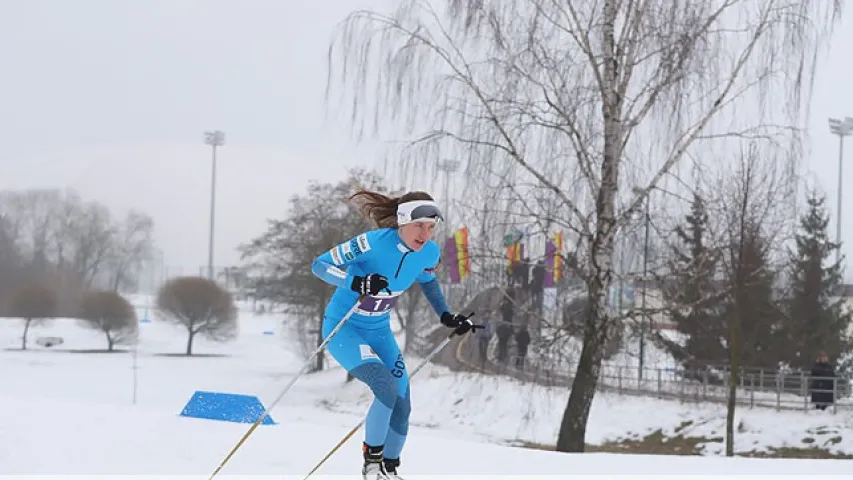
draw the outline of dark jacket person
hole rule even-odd
[[[813,366],[810,373],[812,378],[810,383],[811,399],[817,409],[825,410],[827,406],[832,405],[834,401],[835,383],[835,373],[834,368],[829,362],[827,354],[821,350],[818,356],[817,362]]]

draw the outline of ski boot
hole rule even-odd
[[[391,459],[385,458],[383,462],[385,471],[387,476],[389,480],[405,480],[397,473],[397,469],[400,464],[400,459]]]
[[[363,443],[364,464],[362,470],[363,480],[388,480],[390,478],[386,472],[383,462],[383,446],[369,446],[365,443]]]

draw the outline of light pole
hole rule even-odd
[[[650,211],[649,202],[652,188],[646,192],[644,211],[645,220],[645,224],[643,256],[643,271],[642,284],[641,305],[642,315],[640,325],[639,354],[639,360],[638,381],[642,381],[644,365],[644,352],[645,338],[646,310],[648,263],[649,238],[650,222]],[[634,188],[634,193],[639,195],[645,191],[641,188]]]
[[[225,144],[225,133],[218,130],[205,132],[205,144],[212,146],[212,166],[211,187],[210,210],[209,244],[208,259],[208,278],[214,280],[213,259],[214,237],[215,213],[215,199],[216,177],[216,148]]]
[[[449,195],[450,175],[458,170],[460,162],[456,160],[447,159],[438,162],[438,170],[444,172],[445,176],[444,189],[444,195],[445,207],[444,216],[447,224],[447,228],[450,229],[449,220],[450,202]]]
[[[843,147],[844,137],[853,134],[853,117],[846,117],[843,121],[839,119],[829,118],[829,124],[831,133],[839,137],[838,179],[837,195],[836,230],[836,242],[838,245],[836,252],[836,264],[840,261],[841,247],[840,249],[841,235],[842,187],[843,183],[842,179],[843,161]]]
[[[442,161],[439,161],[437,166],[438,170],[444,172],[445,176],[444,183],[444,209],[445,229],[448,239],[452,234],[450,219],[450,195],[449,193],[450,177],[452,173],[458,170],[460,162],[456,160],[446,159]],[[453,297],[453,291],[450,287],[451,278],[449,269],[444,269],[447,273],[447,293],[449,302]]]

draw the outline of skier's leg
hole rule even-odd
[[[359,329],[350,325],[344,325],[327,345],[327,349],[339,364],[356,378],[366,384],[373,391],[374,399],[368,411],[365,423],[365,436],[364,443],[375,451],[380,451],[385,442],[394,406],[398,396],[396,380],[377,354],[366,337],[370,335],[371,331]],[[324,322],[323,330],[325,335],[334,328],[334,324]]]
[[[408,387],[403,395],[398,398],[391,416],[390,425],[386,439],[386,443],[384,455],[388,459],[399,459],[401,453],[407,437],[411,409],[410,390]]]
[[[369,340],[371,345],[389,370],[396,383],[396,392],[397,398],[390,419],[390,423],[385,442],[384,457],[393,463],[398,462],[408,433],[409,419],[411,409],[409,377],[404,358],[390,328],[372,331]]]

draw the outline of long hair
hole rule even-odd
[[[363,216],[368,219],[378,228],[397,228],[397,206],[403,203],[416,200],[427,200],[432,201],[433,199],[428,193],[421,191],[416,191],[410,192],[398,197],[391,197],[377,192],[365,190],[359,190],[348,199],[354,202]]]

